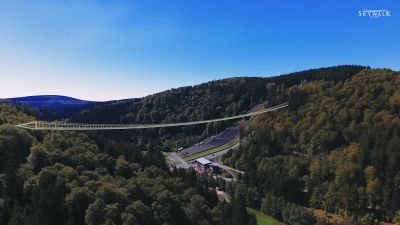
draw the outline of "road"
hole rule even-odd
[[[205,156],[203,157],[210,160],[213,160],[223,155],[229,151],[229,150],[238,148],[240,144],[240,142],[238,142],[238,143],[231,147],[221,151]]]
[[[172,164],[177,168],[182,168],[187,169],[191,167],[192,165],[181,158],[178,154],[174,152],[170,152],[167,157],[167,160],[174,163],[170,163]]]
[[[229,182],[232,181],[237,181],[238,179],[238,174],[244,174],[244,172],[225,165],[222,163],[220,159],[222,155],[226,154],[228,151],[232,149],[232,150],[236,149],[240,146],[240,142],[239,142],[233,146],[221,151],[205,156],[203,157],[213,162],[213,164],[218,166],[222,169],[229,173],[233,178],[234,179],[224,178],[223,179]],[[173,152],[168,154],[167,160],[171,161],[176,167],[177,168],[183,168],[187,169],[193,166],[194,166],[194,164],[187,162],[180,157],[177,153]],[[263,104],[259,104],[250,110],[246,115],[250,115],[250,114],[254,115],[254,112],[258,112],[263,111],[259,109],[265,105]],[[245,121],[247,122],[240,124],[246,126],[249,121]]]
[[[228,173],[233,177],[233,179],[225,178],[223,179],[229,182],[232,181],[237,181],[237,174],[239,173],[244,174],[244,172],[230,167],[222,164],[223,163],[212,160],[221,156],[231,149],[235,149],[238,148],[239,144],[238,142],[236,145],[230,148],[205,157],[205,158],[209,159],[213,161],[213,164],[218,166],[224,170]],[[167,160],[173,165],[177,168],[189,169],[190,167],[194,167],[194,164],[186,161],[181,158],[178,154],[174,152],[170,152],[167,157]]]
[[[244,173],[244,172],[233,168],[222,164],[217,162],[213,162],[213,164],[214,164],[225,170],[229,171],[233,172],[232,171],[236,173],[239,173],[243,175]]]

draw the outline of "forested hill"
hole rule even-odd
[[[102,225],[106,224],[115,225],[129,224],[146,225],[160,225],[165,224],[188,225],[202,224],[217,225],[223,224],[232,225],[255,225],[255,218],[247,213],[243,202],[233,199],[231,204],[218,202],[217,196],[213,188],[218,185],[222,188],[223,181],[215,181],[206,175],[196,174],[194,170],[179,170],[171,172],[163,166],[164,160],[160,154],[156,155],[151,152],[143,154],[133,151],[129,153],[140,157],[126,157],[122,155],[110,155],[83,132],[55,132],[52,138],[49,132],[35,131],[27,131],[13,126],[13,124],[35,120],[35,112],[25,106],[12,104],[6,101],[0,101],[0,225],[11,225],[27,224],[32,225]],[[128,147],[120,145],[123,149]]]
[[[239,77],[213,81],[198,85],[173,89],[142,98],[114,102],[109,104],[98,106],[93,109],[84,111],[72,119],[73,121],[87,123],[131,123],[144,124],[191,121],[217,118],[244,113],[254,105],[262,101],[269,100],[270,105],[276,104],[285,101],[283,93],[284,88],[299,84],[303,81],[321,80],[321,79],[335,81],[348,79],[367,67],[359,66],[336,66],[305,71],[274,77],[261,78],[253,77]],[[195,143],[205,137],[213,135],[225,128],[232,125],[232,121],[228,122],[182,127],[142,130],[139,136],[133,132],[124,132],[105,133],[101,135],[110,136],[112,140],[121,138],[125,139],[129,138],[131,143],[134,143],[145,151],[149,144],[159,151],[167,151],[173,148],[184,147]],[[266,88],[266,83],[275,82],[277,89],[272,91]],[[108,145],[113,142],[103,140],[104,144]]]
[[[284,219],[278,208],[272,208],[267,205],[280,203],[279,197],[310,207],[342,215],[362,224],[370,224],[376,219],[390,222],[394,218],[400,219],[400,73],[383,69],[366,69],[349,79],[341,81],[318,80],[310,81],[300,87],[296,86],[285,89],[285,94],[291,103],[290,108],[258,117],[250,123],[248,142],[237,151],[231,152],[225,157],[225,162],[246,172],[245,181],[249,188],[255,189],[266,198],[254,201],[253,207],[257,207],[266,213]],[[269,84],[272,91],[277,85]]]
[[[74,98],[65,96],[53,95],[40,95],[36,96],[29,96],[23,97],[9,98],[6,100],[22,103],[24,103],[30,106],[34,106],[44,108],[66,108],[83,106],[84,105],[96,103],[96,102],[91,101],[87,101]]]
[[[0,100],[0,125],[5,124],[13,124],[13,125],[21,123],[29,122],[33,121],[38,112],[37,110],[24,106],[26,105],[18,104],[12,104],[8,101],[4,100]]]
[[[265,87],[267,82],[274,82],[279,85],[287,87],[300,84],[303,81],[322,80],[320,79],[336,81],[347,79],[367,67],[347,65],[308,70],[279,76],[262,78],[260,77],[239,77],[213,81],[194,86],[183,87],[166,91],[137,99],[118,101],[96,107],[93,109],[85,111],[78,115],[74,120],[81,122],[112,123],[151,123],[181,121],[198,120],[214,118],[222,116],[236,115],[245,110],[249,110],[251,106],[251,101],[254,104],[267,99],[268,91]]]
[[[95,105],[100,105],[105,103],[103,102],[98,102],[82,100],[65,96],[53,95],[40,95],[36,96],[31,96],[12,98],[7,99],[9,102],[20,103],[24,104],[30,107],[37,108],[39,113],[37,115],[38,118],[42,120],[52,120],[69,118],[74,115],[84,110],[91,109]]]

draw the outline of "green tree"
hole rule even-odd
[[[85,212],[88,208],[91,202],[93,202],[94,198],[93,193],[90,192],[87,188],[83,187],[79,187],[72,189],[70,194],[67,197],[67,201],[69,212],[71,224],[82,225],[86,224],[85,223]]]
[[[105,204],[104,204],[103,200],[99,199],[97,200],[91,204],[89,206],[86,212],[85,219],[86,224],[91,225],[102,225],[105,220],[104,217],[104,212]]]
[[[398,210],[395,215],[393,221],[396,225],[400,225],[400,210]]]
[[[130,224],[145,225],[150,225],[155,223],[152,219],[152,215],[151,208],[145,205],[142,201],[138,200],[139,201],[135,201],[130,204],[126,206],[124,213],[122,214],[123,224],[127,224],[126,225]]]

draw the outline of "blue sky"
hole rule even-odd
[[[102,0],[96,1],[86,0],[34,1],[0,0],[0,98],[42,94],[58,94],[93,100],[104,100],[139,97],[172,88],[234,76],[271,76],[305,69],[342,64],[356,64],[400,70],[400,4],[398,0],[327,0],[323,1],[309,0],[239,1],[192,0],[178,1],[172,0],[120,1]],[[391,16],[377,19],[358,16],[358,11],[364,9],[389,9]]]

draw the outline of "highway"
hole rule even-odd
[[[246,117],[249,117],[273,111],[283,108],[288,107],[288,102],[272,107],[254,112],[248,112],[250,113],[240,115],[206,120],[186,122],[171,123],[153,124],[91,124],[73,123],[53,122],[37,121],[26,123],[16,125],[17,127],[25,129],[36,130],[57,130],[61,131],[82,130],[116,130],[139,129],[157,128],[168,127],[185,126],[192,125],[210,123],[222,121],[238,119]]]

